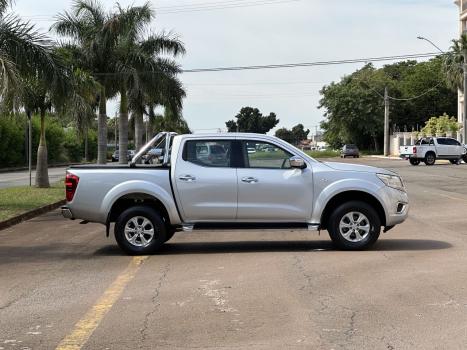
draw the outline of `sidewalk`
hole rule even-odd
[[[388,156],[380,155],[367,155],[363,157],[377,158],[384,159],[401,160],[405,160],[397,156],[392,155]]]

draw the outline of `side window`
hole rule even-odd
[[[260,141],[244,141],[243,146],[245,161],[245,166],[251,168],[259,168],[282,169],[291,169],[289,159],[293,156],[290,153],[272,144]]]
[[[183,157],[184,160],[198,165],[209,167],[231,167],[232,141],[225,140],[189,140],[184,144]]]
[[[437,141],[438,144],[441,145],[447,145],[449,144],[447,139],[443,138],[438,138]]]
[[[457,146],[461,146],[461,144],[456,140],[451,138],[447,138],[446,140],[448,145]]]

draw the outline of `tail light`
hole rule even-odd
[[[413,147],[413,154],[416,154],[417,152],[417,148],[415,147]]]
[[[67,172],[66,174],[65,185],[66,195],[66,199],[68,202],[72,201],[77,187],[79,181],[79,177],[73,174]]]

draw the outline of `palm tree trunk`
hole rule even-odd
[[[126,89],[122,88],[120,92],[120,98],[119,121],[119,164],[127,164],[128,162],[127,156],[128,144],[128,99]]]
[[[105,87],[102,87],[101,89],[99,105],[98,126],[98,151],[97,164],[105,164],[107,161],[107,126],[106,103],[106,94]]]
[[[47,149],[46,143],[45,132],[45,110],[40,110],[40,140],[37,155],[36,173],[35,182],[36,186],[42,188],[46,188],[50,187],[48,175]]]
[[[143,136],[144,130],[143,115],[139,110],[137,113],[136,111],[134,115],[135,119],[135,147],[136,151],[140,151],[139,150],[143,145]]]

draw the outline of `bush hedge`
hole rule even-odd
[[[0,116],[0,168],[26,166],[27,164],[27,139],[28,133],[26,116],[22,115],[18,116]],[[57,119],[52,116],[46,116],[46,139],[48,154],[48,164],[58,163],[79,162],[83,160],[84,156],[84,140],[78,134],[75,128],[64,128]],[[32,163],[35,164],[37,157],[37,151],[40,135],[40,119],[37,115],[32,118]],[[97,135],[94,130],[90,130],[88,134],[88,154],[90,160],[95,159],[97,155]]]

